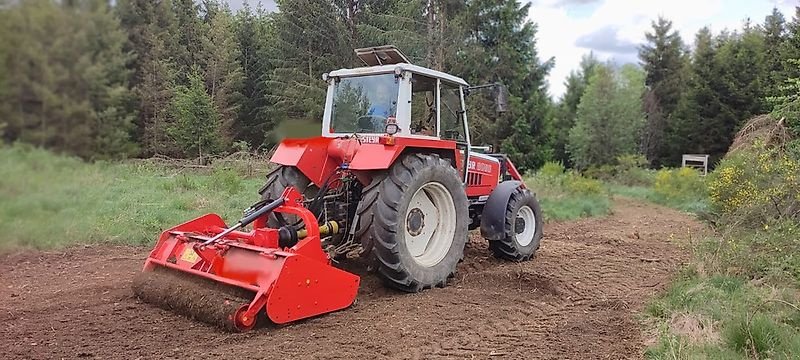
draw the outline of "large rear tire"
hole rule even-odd
[[[363,190],[357,213],[359,217],[358,235],[362,245],[375,261],[378,272],[389,286],[407,292],[415,292],[436,286],[444,287],[448,278],[453,275],[459,262],[462,258],[468,230],[468,202],[463,184],[458,173],[449,162],[434,154],[409,154],[396,161],[385,175],[375,176],[370,184]]]
[[[489,247],[496,257],[512,261],[524,261],[532,258],[539,247],[543,232],[543,223],[541,209],[537,199],[528,189],[520,188],[510,196],[506,209],[505,220],[505,229],[506,237],[500,240],[489,241]]]
[[[273,200],[279,197],[287,187],[292,186],[296,188],[299,192],[304,194],[307,199],[309,199],[316,195],[319,190],[317,186],[312,183],[297,167],[280,165],[268,173],[266,182],[259,192],[264,200]],[[268,226],[276,228],[281,225],[275,217],[274,213],[271,213],[268,218]],[[295,215],[284,214],[283,217],[290,223],[296,222],[298,219]]]

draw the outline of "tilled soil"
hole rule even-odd
[[[3,358],[58,359],[88,358],[109,359],[198,358],[272,358],[281,359],[314,358],[376,359],[391,358],[454,358],[601,359],[642,358],[645,340],[636,317],[648,299],[665,286],[688,255],[682,246],[688,237],[697,235],[703,227],[687,215],[653,205],[617,199],[612,216],[546,225],[542,245],[534,260],[523,263],[510,263],[492,258],[485,242],[474,232],[456,276],[447,287],[410,295],[385,289],[373,274],[361,272],[362,284],[356,305],[348,309],[284,326],[266,325],[246,334],[230,333],[142,303],[134,297],[130,285],[149,249],[106,245],[74,248],[59,252],[22,252],[0,256],[0,349]]]

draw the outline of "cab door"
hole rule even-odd
[[[468,165],[468,156],[470,148],[470,143],[464,104],[463,90],[460,85],[449,83],[440,79],[439,94],[440,92],[439,114],[440,128],[440,138],[455,141],[457,146],[457,167],[462,177],[462,181],[466,182]]]

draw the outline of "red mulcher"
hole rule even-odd
[[[339,225],[332,221],[318,228],[315,216],[303,206],[302,197],[294,188],[288,187],[278,199],[268,203],[263,202],[233,227],[228,228],[217,214],[208,214],[165,231],[146,260],[143,275],[136,278],[134,285],[137,295],[148,301],[158,303],[167,298],[166,307],[170,309],[171,299],[175,304],[188,295],[174,278],[163,279],[160,270],[166,269],[244,290],[239,294],[253,293],[251,301],[237,303],[234,296],[218,296],[213,293],[206,298],[207,303],[192,310],[191,316],[217,324],[230,329],[243,331],[251,329],[255,324],[258,313],[263,309],[273,323],[285,323],[345,308],[354,303],[360,280],[358,276],[331,266],[331,258],[321,249],[320,234],[336,234]],[[304,221],[305,229],[299,231],[285,227],[275,229],[266,227],[266,216],[271,212],[295,215]],[[235,230],[253,222],[253,231],[245,232]]]

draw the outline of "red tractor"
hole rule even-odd
[[[463,256],[469,230],[479,228],[495,257],[515,261],[529,260],[538,249],[543,229],[541,209],[535,195],[528,189],[511,161],[502,154],[478,153],[471,144],[464,99],[471,89],[465,81],[449,74],[410,64],[401,53],[391,46],[356,50],[366,67],[336,70],[322,76],[328,85],[321,136],[303,139],[284,139],[270,160],[277,165],[260,191],[262,202],[234,227],[229,228],[217,217],[197,219],[165,232],[145,264],[145,272],[161,267],[179,270],[255,292],[257,299],[234,310],[227,317],[237,329],[249,328],[256,312],[264,306],[274,322],[285,322],[347,307],[354,300],[359,278],[329,265],[331,260],[356,253],[366,257],[389,286],[408,292],[445,286]],[[137,294],[146,299],[163,298],[166,286],[138,283]],[[323,304],[336,286],[347,289],[335,304]],[[247,234],[236,230],[252,222],[255,229]],[[300,314],[300,301],[307,308],[322,306]],[[314,284],[329,284],[314,294]],[[503,106],[504,96],[498,96],[498,106]],[[309,289],[307,293],[297,293],[296,288]],[[270,295],[280,288],[283,295]]]
[[[416,291],[434,286],[444,286],[462,256],[469,229],[479,228],[496,256],[514,261],[527,260],[537,250],[542,233],[542,217],[537,199],[526,187],[513,163],[502,154],[485,154],[472,151],[464,99],[470,88],[461,78],[408,63],[398,51],[389,47],[356,50],[367,67],[333,71],[323,76],[328,85],[321,137],[305,139],[286,139],[279,145],[271,161],[280,165],[269,175],[261,193],[265,199],[277,197],[287,186],[294,186],[310,198],[312,211],[319,212],[322,221],[334,220],[346,226],[347,231],[322,243],[336,255],[341,255],[357,247],[373,259],[380,275],[393,287],[407,291]]]

